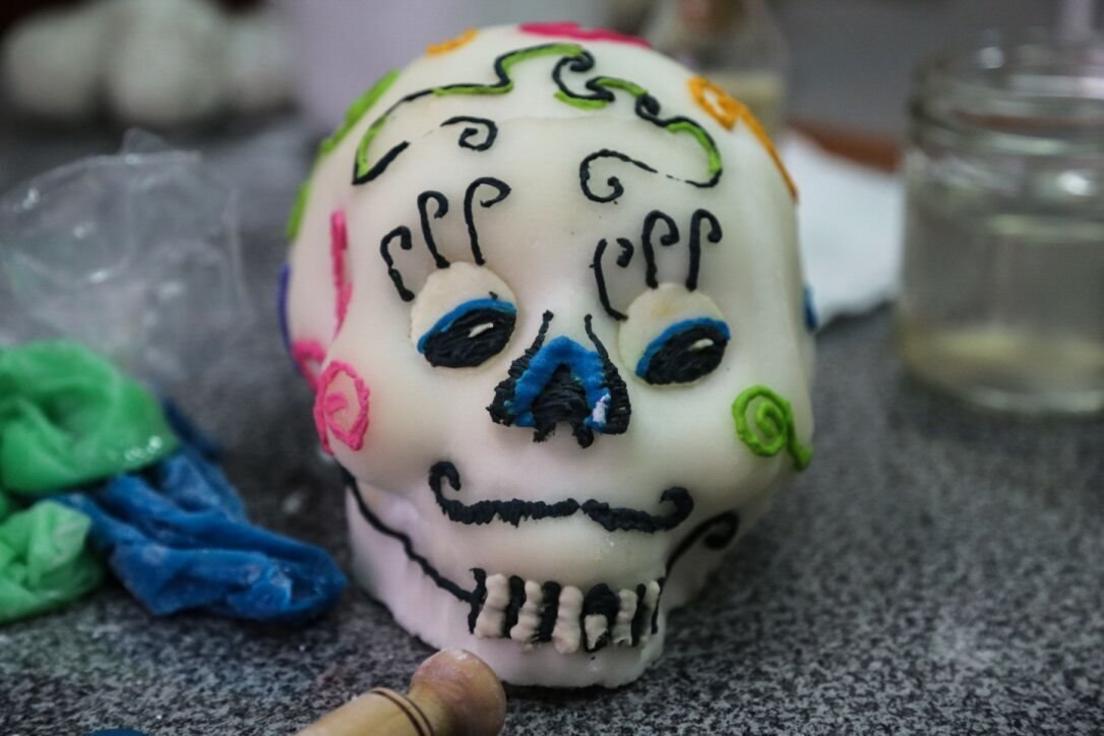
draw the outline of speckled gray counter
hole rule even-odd
[[[664,658],[636,684],[617,691],[511,691],[507,734],[775,733],[1104,734],[1104,421],[1037,423],[977,414],[904,380],[889,344],[889,318],[881,314],[831,327],[819,340],[816,461],[748,537],[697,607],[674,615]],[[109,587],[63,612],[0,628],[0,735],[79,734],[94,728],[130,726],[157,736],[287,734],[371,685],[404,688],[410,673],[432,651],[401,631],[382,608],[351,589],[333,614],[303,631],[272,630],[195,615],[154,620],[117,588]],[[261,307],[254,337],[244,339],[235,361],[219,361],[185,394],[186,403],[227,446],[226,470],[241,489],[256,521],[326,547],[347,562],[341,494],[331,472],[313,453],[308,394],[284,360],[268,305],[283,246],[280,232],[284,210],[309,159],[304,135],[290,122],[250,135],[231,130],[205,145],[215,166],[242,189],[244,243],[252,295]],[[114,147],[111,139],[35,136],[1,130],[0,186],[84,151]]]

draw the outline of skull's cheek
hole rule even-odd
[[[363,450],[370,421],[370,408],[371,392],[367,381],[351,363],[338,359],[328,362],[318,379],[313,412],[315,425],[323,448],[327,453],[336,455],[339,459],[349,452],[355,453]]]

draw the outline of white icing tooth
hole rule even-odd
[[[583,601],[583,593],[579,588],[572,586],[564,586],[560,594],[557,620],[553,630],[552,639],[554,647],[559,654],[575,653],[579,648],[581,639],[581,632],[579,624],[579,618]]]
[[[631,626],[637,607],[637,596],[634,590],[622,589],[619,593],[620,602],[612,633],[612,644],[620,646],[631,646],[632,641]]]
[[[646,585],[642,605],[646,613],[645,624],[641,631],[638,644],[642,646],[650,639],[652,631],[651,623],[661,590],[660,585],[657,581],[653,580]]]
[[[587,651],[593,651],[602,637],[606,633],[608,626],[608,622],[606,616],[599,614],[590,614],[585,617],[584,622],[584,628],[586,647]]]
[[[517,622],[509,632],[511,639],[522,643],[527,647],[532,647],[531,640],[535,634],[539,623],[539,611],[542,595],[542,590],[540,584],[532,581],[526,581],[524,589],[525,593],[525,600],[518,614]]]
[[[477,618],[473,634],[479,638],[500,638],[505,606],[508,605],[510,597],[509,588],[509,582],[507,576],[500,574],[496,574],[487,577],[485,582],[486,590],[486,597],[482,608]]]

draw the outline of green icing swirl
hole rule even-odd
[[[732,414],[735,421],[737,434],[753,453],[766,457],[773,457],[785,449],[793,459],[794,468],[799,471],[804,470],[811,462],[813,451],[799,442],[796,435],[791,406],[786,400],[766,386],[756,385],[742,391],[732,404]]]
[[[573,92],[565,83],[562,77],[564,70],[579,73],[588,71],[594,67],[595,60],[587,51],[578,57],[561,61],[553,73],[553,78],[558,87],[555,97],[562,102],[580,109],[589,110],[601,109],[614,101],[613,90],[625,91],[635,99],[635,113],[641,118],[675,134],[685,133],[691,136],[707,155],[709,173],[711,177],[719,176],[722,169],[722,159],[716,144],[706,130],[694,120],[681,116],[664,119],[659,114],[662,106],[645,88],[634,82],[616,77],[598,76],[589,79],[584,86],[591,94]]]
[[[693,137],[706,154],[709,175],[714,175],[722,169],[721,155],[714,142],[702,126],[688,120],[677,120],[661,126],[670,133],[685,133]],[[594,80],[595,86],[607,89],[619,89],[629,92],[635,99],[648,94],[647,90],[634,83],[617,78],[599,77]],[[560,101],[580,109],[589,110],[602,109],[609,104],[610,100],[572,96],[558,89],[554,96]]]

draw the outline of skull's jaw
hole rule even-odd
[[[666,622],[666,606],[661,603],[648,627],[648,635],[634,647],[610,645],[593,652],[587,651],[580,634],[579,646],[572,652],[561,654],[555,641],[528,647],[510,638],[502,637],[487,630],[494,625],[494,616],[476,616],[476,630],[468,630],[472,607],[438,585],[407,552],[402,541],[381,531],[364,517],[353,494],[346,492],[346,511],[349,521],[354,577],[367,593],[384,604],[401,627],[436,648],[461,648],[472,652],[489,664],[503,681],[521,686],[580,687],[599,685],[612,688],[634,681],[662,651]]]
[[[411,538],[390,524],[367,504],[362,493],[353,485],[346,493],[354,576],[369,594],[386,605],[401,626],[436,648],[461,647],[481,656],[503,680],[512,684],[558,687],[619,686],[635,680],[662,651],[668,612],[695,594],[734,538],[740,521],[734,513],[722,514],[703,523],[682,538],[668,560],[668,573],[683,556],[682,575],[654,579],[617,591],[601,584],[584,591],[566,584],[540,585],[492,571],[475,570],[469,580],[454,580],[440,573]]]

